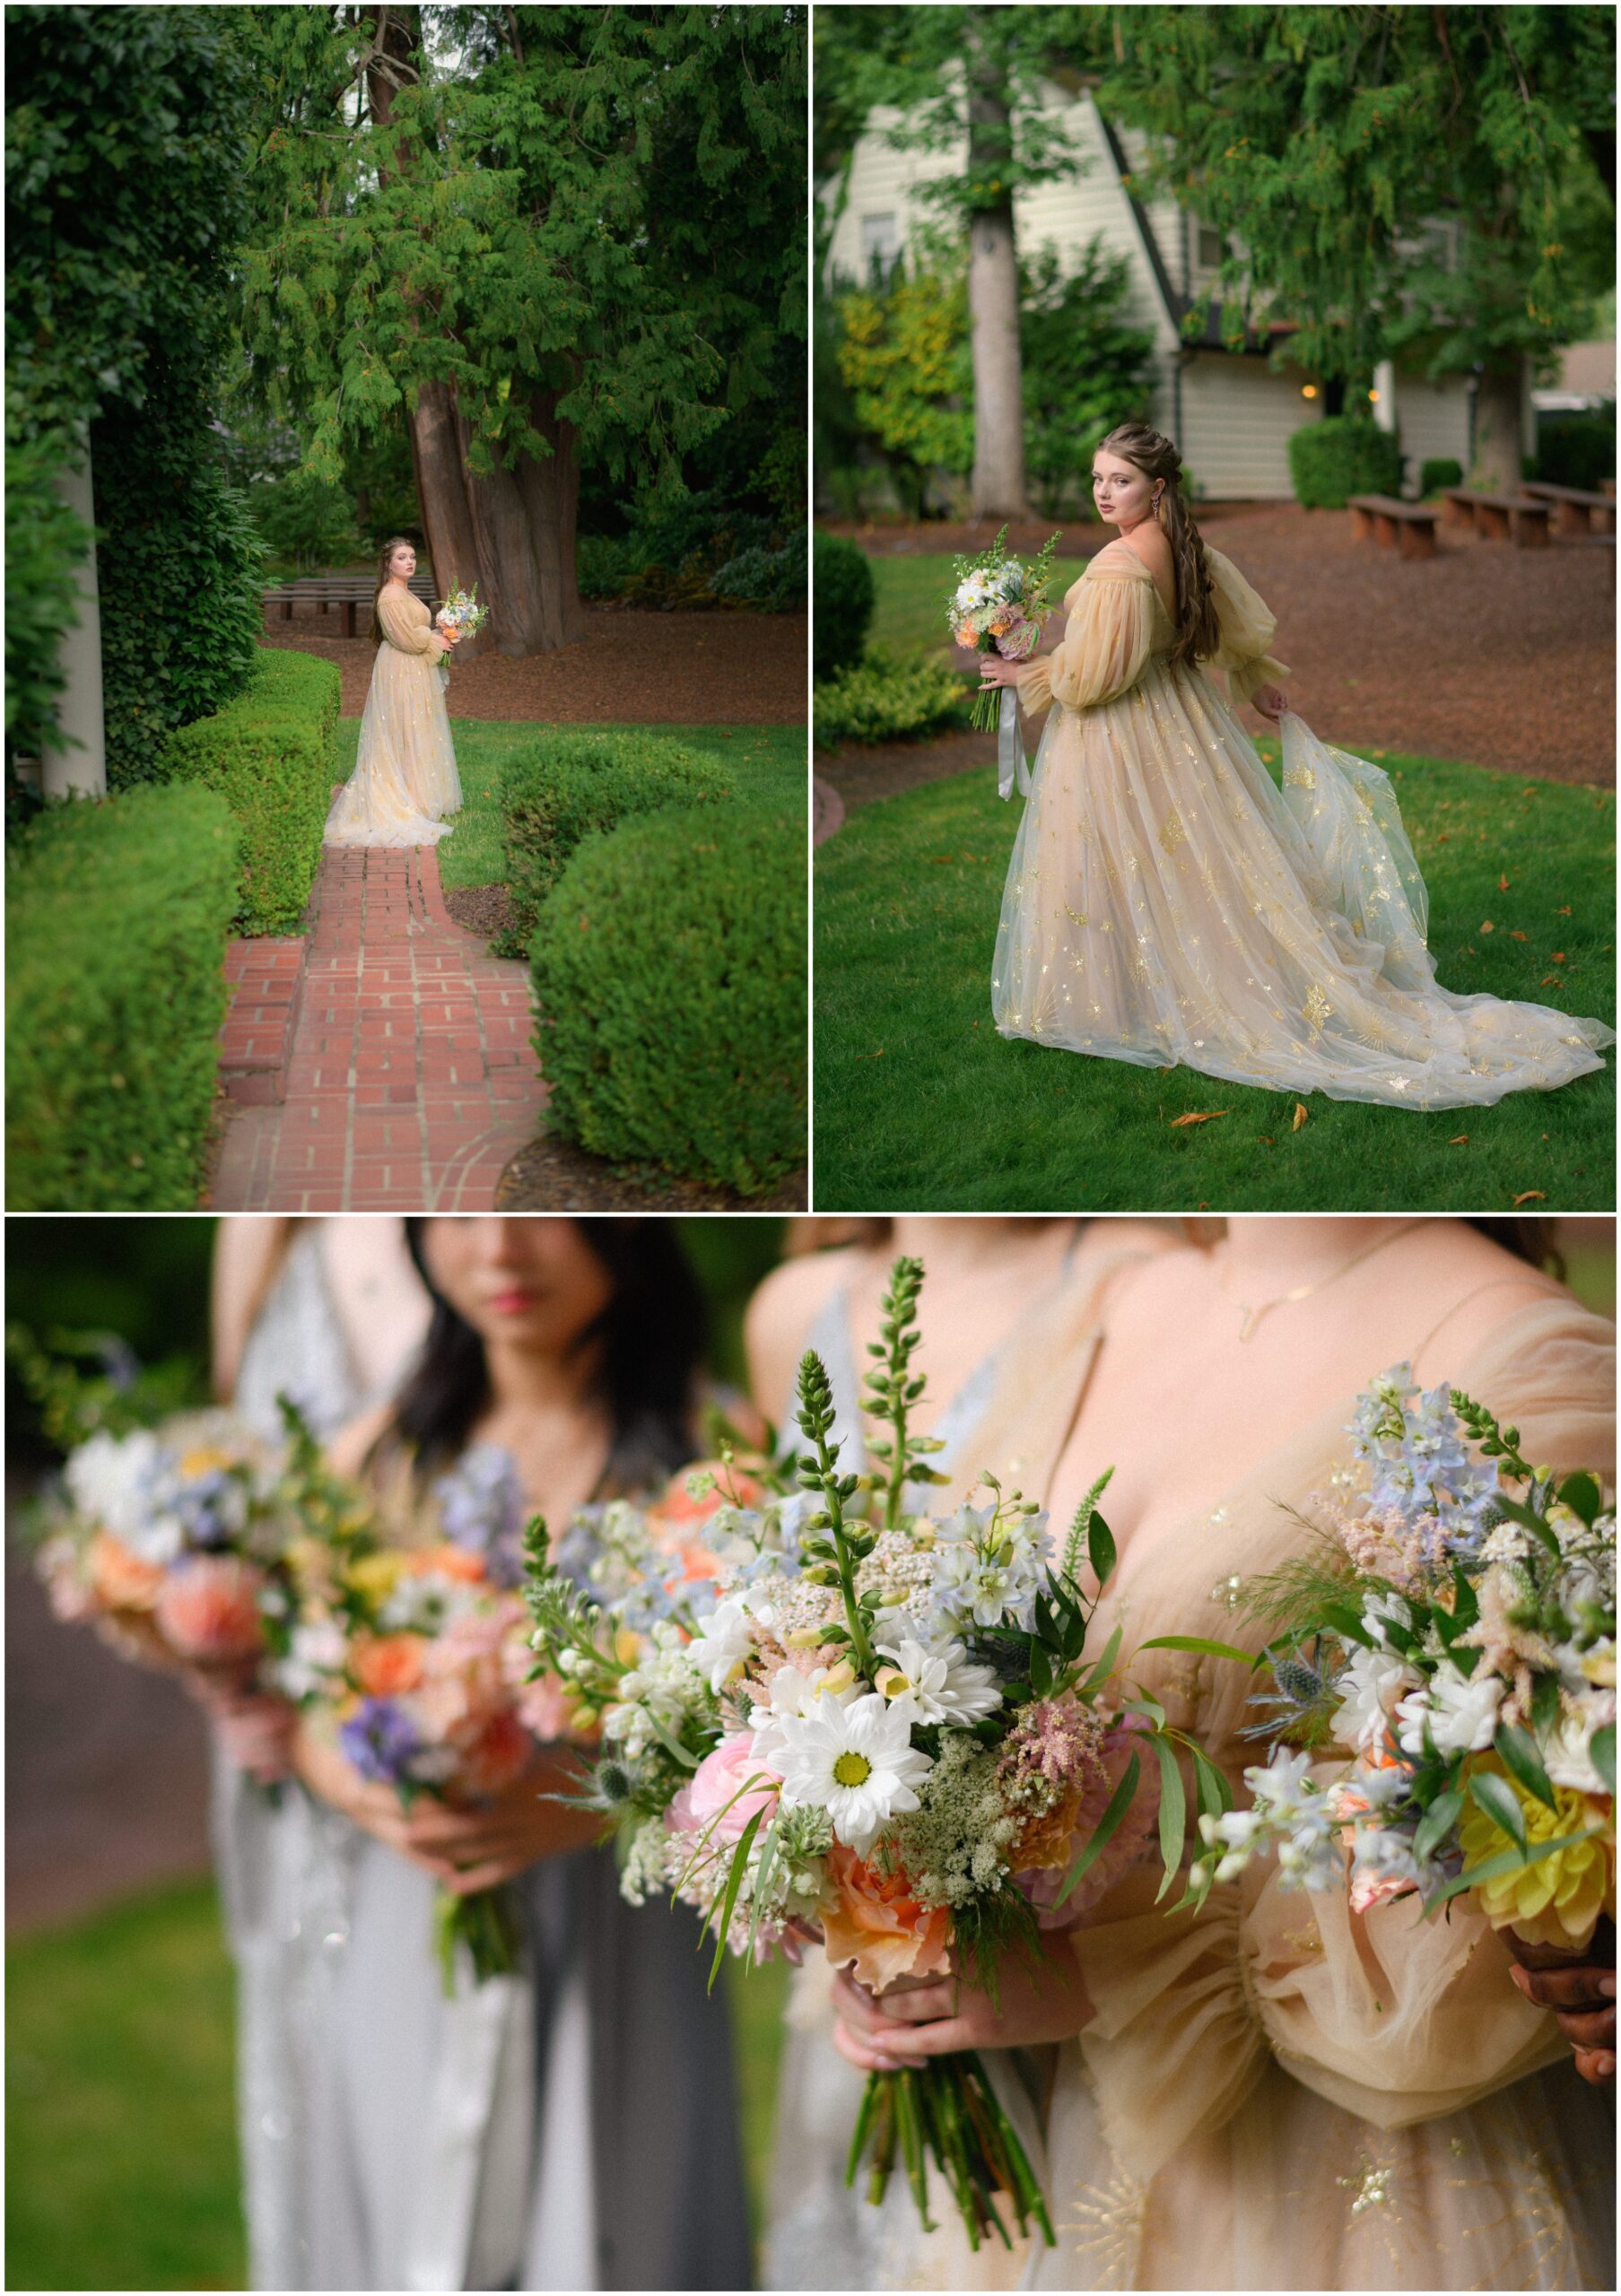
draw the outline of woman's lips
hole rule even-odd
[[[488,1304],[492,1312],[503,1315],[519,1314],[527,1311],[536,1304],[537,1295],[531,1291],[512,1287],[490,1295]]]

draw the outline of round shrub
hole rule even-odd
[[[813,564],[814,589],[814,677],[819,683],[860,659],[874,612],[875,592],[872,570],[865,555],[853,543],[818,531],[815,536]]]
[[[1606,410],[1583,413],[1573,411],[1543,414],[1538,418],[1534,476],[1540,483],[1570,486],[1590,491],[1599,491],[1600,479],[1616,476],[1617,460],[1615,406],[1613,401]]]
[[[1420,467],[1419,497],[1425,498],[1447,489],[1460,487],[1465,480],[1462,466],[1455,458],[1425,459]]]
[[[945,727],[965,729],[970,695],[963,679],[939,661],[928,656],[902,657],[875,648],[866,658],[815,687],[813,702],[815,740],[819,747],[918,738]]]
[[[732,782],[716,760],[664,738],[658,728],[601,732],[561,728],[549,731],[510,759],[504,769],[501,791],[507,889],[512,912],[511,923],[493,944],[501,956],[526,956],[541,908],[574,851],[589,832],[614,829],[623,819],[671,807],[712,803],[735,794]]]
[[[1402,460],[1397,434],[1382,430],[1365,415],[1327,416],[1292,433],[1288,444],[1292,479],[1297,499],[1304,507],[1344,508],[1350,496],[1368,493],[1399,494]]]
[[[546,1120],[559,1134],[614,1161],[651,1163],[751,1196],[763,1194],[803,1162],[806,1152],[806,858],[804,808],[778,802],[718,811],[667,813],[585,839],[545,907],[533,941],[530,964],[540,1013],[535,1040],[552,1093]]]

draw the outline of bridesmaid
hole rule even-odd
[[[543,1796],[560,1785],[560,1766],[543,1754],[519,1788],[474,1811],[422,1805],[407,1819],[390,1790],[366,1786],[318,1735],[300,1727],[292,1745],[307,1820],[303,1870],[275,1876],[284,1895],[259,1911],[258,1933],[307,1939],[283,2032],[244,2075],[280,2154],[279,2179],[255,2226],[259,2284],[309,2288],[704,2288],[742,2285],[748,2266],[727,2022],[721,2003],[707,1999],[692,1924],[657,1906],[633,1911],[620,1900],[611,1853],[588,1846],[596,1828]],[[474,1443],[497,1443],[514,1459],[527,1504],[559,1521],[590,1496],[634,1488],[687,1457],[703,1312],[693,1276],[664,1222],[459,1218],[406,1222],[411,1255],[432,1308],[425,1347],[397,1402],[358,1420],[333,1446],[336,1463],[379,1483],[431,1482]],[[480,1888],[500,1880],[518,1887],[528,1940],[523,1972],[444,1997],[431,1944],[433,1884]]]
[[[451,830],[444,816],[459,809],[462,799],[439,666],[457,641],[455,634],[433,628],[429,610],[407,587],[417,565],[414,546],[402,537],[394,537],[381,552],[370,637],[378,650],[362,718],[354,772],[336,796],[323,835],[326,844],[400,848],[436,842]]]
[[[1129,1875],[1070,1936],[1072,1957],[1039,1987],[1019,1968],[1005,1973],[999,2013],[973,1988],[920,1990],[886,2007],[841,1979],[840,2047],[862,2066],[974,2045],[1032,2052],[1047,2090],[1048,2187],[1059,2247],[1026,2254],[1024,2285],[1039,2288],[1285,2289],[1614,2287],[1610,2095],[1577,2077],[1568,2032],[1514,1987],[1507,1950],[1467,1905],[1428,1925],[1407,1900],[1354,1918],[1340,1897],[1285,1893],[1262,1866],[1188,1918],[1155,1909],[1153,1874]],[[1103,1464],[1116,1464],[1109,1512],[1121,1555],[1095,1631],[1123,1623],[1128,1648],[1165,1632],[1259,1643],[1234,1598],[1301,1548],[1313,1495],[1344,1460],[1352,1400],[1370,1377],[1405,1359],[1423,1383],[1462,1385],[1521,1429],[1527,1451],[1556,1465],[1614,1474],[1613,1329],[1539,1271],[1535,1222],[1254,1218],[1230,1222],[1221,1242],[1148,1261],[1125,1252],[1100,1266],[1060,1363],[1025,1348],[1009,1359],[975,1453],[1030,1457],[1060,1523]],[[1250,1682],[1234,1665],[1156,1652],[1139,1676],[1241,1784]],[[963,2284],[969,2259],[912,2236],[906,2266],[937,2285]]]

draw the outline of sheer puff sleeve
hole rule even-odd
[[[431,660],[440,658],[449,648],[424,614],[420,621],[413,609],[420,602],[398,598],[385,589],[378,596],[378,614],[388,642],[406,654],[426,656]]]
[[[1276,632],[1276,619],[1230,560],[1207,544],[1204,556],[1212,578],[1212,596],[1221,630],[1221,645],[1213,665],[1226,671],[1230,692],[1239,701],[1249,701],[1263,685],[1285,683],[1291,671],[1268,652]]]
[[[1141,674],[1151,648],[1155,595],[1149,572],[1094,566],[1067,594],[1068,622],[1061,642],[1052,654],[1027,663],[1017,680],[1020,699],[1026,710],[1039,711],[1054,700],[1077,710],[1109,701],[1129,690]]]

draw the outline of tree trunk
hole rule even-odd
[[[1477,400],[1472,483],[1486,491],[1518,494],[1521,482],[1521,371],[1517,359],[1512,369],[1485,369],[1479,376]]]
[[[579,594],[577,567],[577,522],[580,474],[577,431],[572,424],[558,418],[555,412],[558,393],[536,392],[531,402],[532,426],[552,443],[553,453],[543,461],[524,457],[518,474],[528,512],[531,541],[537,570],[545,633],[542,642],[548,648],[571,642],[585,635],[585,617]]]
[[[1016,517],[1027,514],[1024,473],[1018,270],[1011,187],[971,217],[968,289],[975,402],[975,431],[971,505],[975,517]],[[994,31],[996,10],[987,17],[968,20],[968,116],[970,174],[977,183],[1007,174],[1011,154],[1010,111],[1005,74]]]
[[[424,532],[440,597],[480,581],[482,598],[492,606],[492,617],[482,631],[458,643],[458,659],[470,659],[490,649],[494,628],[495,597],[482,564],[477,529],[470,502],[462,440],[462,428],[449,386],[440,383],[421,383],[410,417],[413,456]]]

